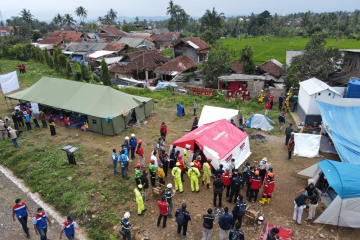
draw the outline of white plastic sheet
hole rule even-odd
[[[295,133],[294,136],[295,147],[294,148],[294,155],[296,155],[309,158],[313,158],[318,156],[319,154],[320,145],[321,135],[307,134],[299,133]]]
[[[31,102],[31,107],[34,111],[36,114],[40,114],[38,103]]]
[[[16,71],[14,71],[9,73],[1,75],[0,76],[0,82],[3,95],[4,94],[14,91],[20,88]]]

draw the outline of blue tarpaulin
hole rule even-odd
[[[335,105],[331,104],[317,101],[318,106],[321,113],[322,118],[325,128],[332,140],[341,160],[346,163],[360,164],[360,127],[359,123],[360,115],[360,105],[355,106],[355,99],[340,99],[335,102],[339,105]]]
[[[360,179],[358,176],[360,172],[360,166],[358,165],[338,162],[325,159],[317,164],[321,169],[325,176],[329,184],[342,199],[360,197]]]
[[[77,62],[80,62],[82,60],[83,56],[75,55],[74,54],[71,60],[73,62],[74,62],[76,58]]]
[[[171,86],[174,88],[178,88],[178,85],[174,84],[176,83],[166,82],[159,82],[156,86],[155,88],[156,90],[165,89],[170,85]]]
[[[184,108],[181,104],[177,103],[177,114],[178,116],[182,116],[186,114],[185,113]]]

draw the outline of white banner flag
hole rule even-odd
[[[3,95],[4,94],[14,91],[20,88],[16,71],[6,74],[2,75],[0,75],[0,82]]]

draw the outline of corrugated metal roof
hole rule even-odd
[[[307,95],[312,95],[316,93],[323,92],[321,91],[327,90],[331,91],[336,94],[340,95],[342,95],[335,90],[335,89],[328,85],[324,82],[316,78],[313,78],[300,82],[300,86],[309,94]]]
[[[104,56],[109,55],[113,53],[114,53],[114,51],[110,51],[100,50],[101,51],[97,51],[89,55],[89,57],[94,58],[98,58]]]

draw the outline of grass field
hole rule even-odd
[[[247,44],[251,45],[254,52],[254,57],[253,59],[256,64],[259,64],[274,58],[282,63],[286,63],[286,50],[303,50],[306,44],[310,39],[308,38],[272,38],[270,42],[268,41],[262,42],[261,38],[245,39],[239,39],[238,44],[236,38],[229,38],[227,39],[220,40],[227,46],[235,52],[233,60],[239,59],[241,49]],[[353,39],[341,39],[337,44],[335,39],[326,39],[327,43],[327,47],[332,47],[342,49],[360,49],[360,42]]]

